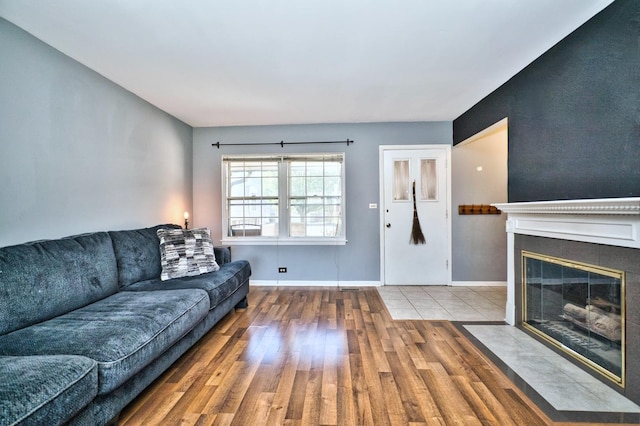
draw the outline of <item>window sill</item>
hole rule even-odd
[[[283,238],[261,237],[227,237],[221,240],[221,244],[234,246],[247,245],[282,245],[315,246],[327,245],[331,246],[340,245],[346,245],[347,240],[343,238]]]

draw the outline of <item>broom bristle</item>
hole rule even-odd
[[[426,242],[425,238],[422,232],[418,217],[416,201],[416,182],[414,179],[412,188],[413,204],[413,222],[410,241],[412,243],[415,245],[420,244],[425,244]]]
[[[418,216],[414,217],[412,229],[411,234],[411,242],[416,245],[419,244],[425,244],[426,240],[421,229],[421,227],[418,218],[416,217]]]

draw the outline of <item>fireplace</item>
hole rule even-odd
[[[495,204],[499,209],[508,214],[507,223],[508,292],[507,296],[506,317],[508,323],[521,328],[559,352],[635,402],[640,404],[640,198],[619,198],[614,199],[580,200]]]
[[[522,326],[540,336],[613,382],[623,386],[625,344],[624,325],[624,272],[595,265],[544,255],[522,250]]]

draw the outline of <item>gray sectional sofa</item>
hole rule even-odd
[[[156,231],[160,228],[180,228],[175,225],[160,225],[144,229],[93,233],[53,240],[41,241],[0,248],[0,425],[54,425],[59,424],[98,425],[107,424],[117,418],[119,412],[232,309],[246,307],[251,271],[249,263],[242,260],[232,261],[228,248],[215,247],[215,255],[220,271],[162,281],[159,241]]]

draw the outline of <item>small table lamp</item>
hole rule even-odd
[[[185,211],[184,214],[184,228],[187,229],[188,229],[189,225],[189,213]]]

